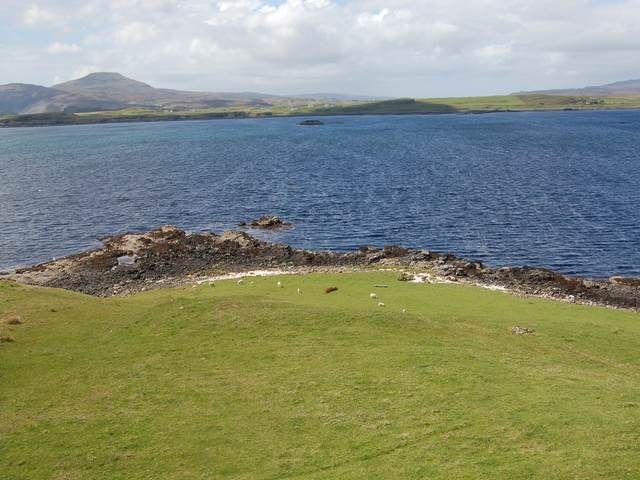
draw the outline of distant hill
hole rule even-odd
[[[58,90],[104,100],[113,100],[125,103],[130,101],[139,102],[147,101],[157,98],[156,89],[146,84],[126,77],[117,73],[106,73],[93,73],[79,79],[70,81],[53,86],[52,88]]]
[[[0,113],[17,114],[27,114],[61,112],[71,113],[76,112],[118,108],[123,104],[116,102],[104,101],[51,88],[27,84],[0,85]]]
[[[609,84],[597,86],[590,86],[582,88],[568,89],[560,89],[525,92],[521,92],[518,94],[535,94],[558,95],[585,96],[631,96],[640,95],[640,79],[633,80],[621,81]]]
[[[47,110],[49,105],[63,105],[70,97],[67,93],[36,85],[15,83],[0,86],[0,111],[11,113],[37,113],[36,111]]]
[[[108,72],[91,73],[82,78],[56,85],[52,88],[105,101],[120,102],[128,106],[160,107],[170,109],[188,109],[229,106],[234,104],[251,105],[264,105],[270,103],[264,100],[273,96],[258,94],[251,94],[194,92],[155,88],[145,83],[128,78],[118,73]]]
[[[163,111],[180,112],[214,108],[241,108],[269,107],[276,105],[303,105],[316,102],[371,101],[380,99],[366,96],[323,93],[286,96],[282,96],[250,92],[196,92],[157,88],[114,72],[95,72],[81,78],[49,87],[21,84],[12,84],[0,86],[0,114],[72,113],[122,109],[133,107],[151,108]]]
[[[90,74],[84,77],[50,87],[44,87],[36,85],[12,84],[0,86],[0,114],[70,113],[120,109],[130,107],[140,107],[179,111],[228,106],[268,106],[277,101],[282,102],[284,97],[254,93],[224,93],[194,92],[155,88],[147,84],[126,77],[118,73],[110,72],[100,72]]]

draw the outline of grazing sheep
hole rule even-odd
[[[370,299],[378,299],[378,298],[377,294],[373,293],[370,293]]]
[[[279,288],[283,288],[283,286],[282,282],[278,281],[277,283],[277,287]]]
[[[245,281],[244,283],[244,279],[239,279],[237,283],[239,285],[244,285]]]
[[[402,313],[405,314],[406,314],[406,309],[402,309]]]
[[[18,315],[12,315],[6,319],[6,324],[11,325],[20,325],[24,322],[22,322],[22,318]]]
[[[386,307],[386,306],[383,302],[379,302],[378,305],[380,307]]]
[[[302,294],[302,290],[299,288],[298,287],[297,292],[298,294]]]

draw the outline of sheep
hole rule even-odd
[[[282,283],[283,282],[278,281],[277,284],[277,288],[282,288],[284,287]]]
[[[369,297],[371,298],[369,299],[378,299],[378,298],[377,294],[373,293],[370,293]]]
[[[379,301],[378,306],[383,308],[387,306],[382,302],[380,302]]]
[[[298,294],[302,294],[302,290],[299,288],[298,287],[297,292]]]
[[[242,278],[238,280],[237,283],[239,285],[244,285],[245,281],[244,283],[244,278],[243,280]]]

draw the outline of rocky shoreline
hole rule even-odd
[[[640,310],[640,279],[614,277],[607,280],[595,280],[565,276],[547,269],[531,267],[511,267],[493,268],[449,254],[443,254],[389,245],[383,248],[361,247],[358,251],[345,253],[311,251],[259,240],[242,231],[228,231],[220,234],[210,233],[188,234],[172,225],[144,233],[129,233],[104,239],[102,248],[18,270],[0,277],[21,283],[67,289],[98,296],[107,296],[129,294],[149,289],[188,284],[227,274],[241,274],[255,270],[274,270],[290,273],[304,273],[316,271],[354,271],[375,268],[391,269],[398,272],[400,281],[465,283],[527,295],[559,299],[572,302]]]

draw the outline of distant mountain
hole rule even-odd
[[[640,79],[634,80],[627,80],[599,86],[590,86],[582,88],[570,89],[561,89],[537,91],[525,92],[520,92],[517,94],[536,94],[559,95],[590,96],[631,96],[640,95]]]
[[[59,112],[70,112],[101,110],[117,108],[123,103],[105,101],[94,98],[36,85],[24,84],[0,85],[0,113],[11,114],[25,114]]]
[[[239,104],[246,105],[264,106],[269,104],[268,100],[275,96],[251,93],[226,93],[194,92],[155,88],[145,83],[128,78],[118,73],[110,72],[99,72],[90,74],[84,77],[57,85],[53,88],[98,99],[103,101],[120,102],[130,106],[153,106],[168,109],[190,109],[231,106]]]
[[[70,97],[67,93],[36,85],[15,83],[0,86],[0,111],[11,113],[35,113],[29,110],[40,110],[50,104],[63,104],[65,99]]]
[[[194,92],[155,88],[145,83],[128,78],[118,73],[108,72],[97,72],[78,79],[62,83],[49,88],[35,85],[13,84],[0,86],[0,114],[24,114],[64,112],[68,113],[120,109],[128,107],[142,107],[181,111],[215,107],[252,106],[268,106],[275,102],[282,102],[284,97],[254,93],[224,93]]]
[[[155,89],[149,85],[126,77],[118,73],[108,73],[93,73],[79,79],[70,81],[53,86],[52,88],[58,90],[104,100],[118,101],[124,103],[131,101],[141,102],[156,98]]]

